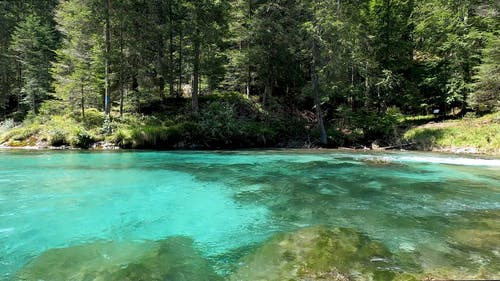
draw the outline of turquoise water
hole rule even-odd
[[[310,152],[292,151],[195,152],[100,152],[0,151],[0,279],[8,279],[27,263],[49,249],[70,247],[96,241],[147,241],[185,235],[193,240],[196,247],[220,275],[229,275],[240,257],[277,232],[293,232],[306,226],[321,225],[353,228],[386,245],[391,251],[422,256],[427,266],[438,264],[474,269],[482,266],[488,268],[500,263],[500,241],[475,241],[479,239],[495,239],[499,238],[500,202],[500,160],[417,153],[383,153]]]

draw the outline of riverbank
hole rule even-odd
[[[431,122],[410,128],[402,135],[402,139],[408,143],[412,143],[412,148],[417,150],[441,152],[479,154],[500,155],[500,113],[496,113],[480,117],[467,116],[458,120],[450,120],[442,122]]]
[[[319,142],[319,134],[316,128],[316,121],[313,113],[282,109],[279,114],[272,114],[255,101],[236,94],[225,94],[214,96],[206,96],[201,101],[202,109],[198,115],[191,115],[186,107],[186,100],[172,100],[168,114],[141,115],[129,113],[121,117],[115,113],[108,117],[96,109],[86,109],[84,117],[71,111],[58,111],[58,102],[46,102],[37,116],[28,116],[21,124],[8,119],[0,123],[0,148],[36,149],[93,149],[98,150],[133,149],[188,150],[254,149],[288,148],[299,149],[329,148],[355,150],[406,150],[431,151],[464,154],[500,155],[500,112],[480,117],[468,116],[458,120],[438,120],[433,116],[410,117],[402,115],[398,110],[391,109],[381,116],[370,115],[356,116],[349,119],[334,119],[329,121],[327,131],[329,137],[327,146]]]

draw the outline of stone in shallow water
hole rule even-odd
[[[254,252],[242,259],[240,268],[228,279],[232,281],[253,281],[262,280],[271,281],[294,280],[323,280],[333,281],[374,280],[386,281],[395,280],[413,280],[411,275],[403,275],[393,270],[392,255],[384,246],[353,230],[344,228],[330,229],[326,227],[311,227],[303,229],[291,234],[284,234],[278,235],[268,241]]]
[[[222,279],[213,270],[207,261],[194,249],[192,240],[184,237],[174,237],[159,241],[131,242],[97,242],[65,248],[49,250],[26,265],[19,273],[16,280],[31,281],[88,281],[161,281],[165,280],[174,281],[216,281]]]

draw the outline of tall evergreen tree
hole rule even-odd
[[[102,108],[101,96],[104,91],[104,53],[102,48],[104,44],[99,22],[96,22],[93,16],[93,10],[90,2],[77,0],[63,1],[57,8],[56,17],[59,31],[63,34],[63,42],[61,47],[57,52],[57,61],[54,65],[53,70],[55,81],[55,89],[57,97],[68,102],[72,106],[77,106],[81,110],[81,114],[85,116],[85,107],[91,107]]]
[[[34,15],[30,15],[22,22],[17,26],[12,36],[11,48],[14,52],[17,60],[21,65],[23,82],[22,87],[23,100],[33,111],[36,115],[39,102],[46,98],[47,95],[50,91],[50,87],[52,78],[49,72],[52,60],[54,56],[55,41],[53,32],[50,26],[41,22],[40,18]]]

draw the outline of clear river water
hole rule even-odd
[[[437,266],[452,267],[465,273],[481,270],[495,273],[500,263],[500,159],[456,156],[439,154],[402,152],[390,153],[285,150],[267,151],[179,152],[148,151],[102,152],[54,151],[0,151],[0,280],[12,279],[22,268],[48,251],[103,241],[122,243],[160,240],[170,237],[188,237],[202,257],[207,259],[216,273],[225,278],[237,270],[240,259],[251,252],[277,233],[290,233],[311,226],[321,225],[354,229],[383,244],[392,252],[401,256],[418,256],[419,267],[430,268]],[[414,258],[408,266],[416,263]]]

